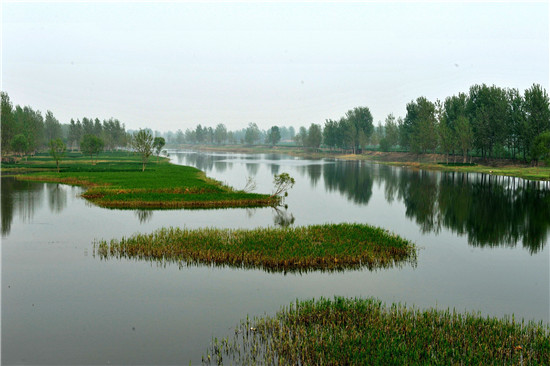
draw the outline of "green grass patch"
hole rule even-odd
[[[291,228],[260,228],[249,230],[218,229],[212,228],[198,229],[164,228],[149,234],[135,234],[126,238],[108,241],[102,240],[94,244],[94,252],[104,259],[121,257],[160,261],[176,262],[182,265],[188,264],[226,265],[239,268],[258,268],[270,271],[340,270],[354,268],[364,268],[373,269],[390,267],[407,262],[416,264],[416,247],[410,242],[383,229],[361,224],[328,224]]]
[[[276,315],[243,320],[236,328],[234,338],[214,339],[202,363],[234,364],[299,365],[502,365],[550,365],[550,327],[541,323],[516,322],[513,318],[485,318],[478,314],[429,309],[423,311],[398,304],[388,306],[375,299],[353,299],[337,297],[332,300],[327,299],[299,301],[281,309]]]
[[[29,158],[27,162],[18,164],[18,169],[25,169],[26,175],[17,175],[17,179],[24,180],[52,182],[84,186],[88,189],[82,196],[101,207],[114,208],[187,208],[232,207],[256,207],[274,205],[279,202],[279,198],[263,194],[253,194],[235,190],[207,177],[203,172],[193,167],[173,165],[165,158],[152,158],[143,173],[140,157],[126,152],[112,152],[100,155],[95,165],[91,164],[90,159],[75,153],[69,154],[61,164],[61,171],[57,174],[55,161],[46,155],[39,155]]]

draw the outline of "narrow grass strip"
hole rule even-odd
[[[241,230],[206,228],[193,230],[176,228],[164,228],[149,234],[135,234],[130,237],[108,242],[104,240],[94,244],[94,250],[101,258],[122,257],[166,261],[174,261],[179,263],[225,265],[242,268],[259,268],[270,271],[338,270],[364,267],[369,269],[386,268],[406,262],[416,263],[416,247],[410,242],[383,229],[361,224],[328,224],[293,228],[259,228],[251,230]]]
[[[214,339],[202,363],[233,364],[294,365],[550,365],[550,326],[532,322],[516,322],[514,318],[485,318],[478,314],[429,309],[423,311],[397,304],[387,306],[375,299],[355,299],[336,297],[332,300],[327,299],[299,301],[281,309],[276,315],[244,320],[237,326],[234,338]]]

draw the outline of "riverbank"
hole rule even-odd
[[[276,315],[244,320],[236,327],[234,338],[214,339],[202,364],[219,364],[228,363],[241,364],[258,363],[263,364],[342,365],[370,364],[377,365],[416,365],[435,364],[439,365],[508,364],[512,365],[535,364],[550,364],[550,326],[537,323],[527,323],[508,318],[485,318],[478,314],[430,309],[422,311],[399,304],[388,306],[373,298],[364,299],[335,297],[333,301],[326,299],[299,301],[282,308]]]
[[[393,267],[407,262],[416,263],[416,247],[410,242],[383,229],[363,224],[326,224],[303,227],[283,228],[259,228],[251,230],[235,230],[208,228],[192,230],[176,228],[167,228],[158,230],[150,234],[135,234],[129,237],[110,241],[102,240],[96,243],[94,252],[103,259],[123,257],[157,261],[177,262],[181,265],[198,264],[229,266],[239,268],[258,268],[271,272],[356,269],[363,268],[373,269]]]
[[[68,154],[61,163],[61,171],[57,173],[55,161],[48,154],[38,154],[25,162],[14,165],[2,165],[2,172],[26,172],[15,175],[16,179],[22,180],[50,182],[81,186],[87,189],[82,196],[96,205],[107,208],[155,209],[178,208],[216,208],[239,207],[259,207],[276,205],[279,201],[279,197],[262,194],[255,194],[233,189],[207,177],[204,172],[192,167],[171,164],[166,158],[151,158],[145,171],[141,172],[141,158],[127,152],[102,153],[93,166],[88,158],[76,153]]]
[[[191,150],[256,154],[271,154],[275,153],[291,155],[307,159],[318,159],[327,158],[360,161],[369,161],[381,164],[392,165],[415,169],[443,171],[471,172],[495,175],[517,177],[530,180],[550,180],[550,166],[540,166],[536,167],[513,160],[501,159],[483,159],[474,157],[468,160],[472,164],[461,164],[462,156],[451,157],[447,165],[445,155],[439,154],[417,154],[405,152],[384,152],[368,150],[360,154],[352,154],[326,150],[316,151],[308,151],[295,147],[277,146],[272,148],[265,146],[254,146],[250,147],[242,146],[206,146],[186,145],[182,147]]]

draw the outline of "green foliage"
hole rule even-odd
[[[272,126],[268,133],[266,137],[266,143],[272,145],[270,146],[275,146],[281,139],[281,135],[280,130],[278,126]]]
[[[298,301],[282,309],[274,316],[248,318],[237,326],[234,338],[212,343],[206,360],[223,364],[344,365],[416,365],[545,365],[550,364],[550,327],[541,323],[515,321],[513,317],[497,318],[483,317],[479,314],[433,309],[421,310],[398,304],[386,305],[374,298],[366,299],[336,297],[332,300],[326,299]]]
[[[22,156],[23,155],[28,151],[28,147],[29,145],[26,137],[22,134],[18,134],[12,139],[11,144],[11,149],[16,153]]]
[[[132,146],[137,153],[141,156],[142,164],[142,171],[145,171],[145,169],[149,156],[153,153],[154,143],[153,137],[149,130],[145,129],[141,129],[136,133],[134,133],[133,137]]]
[[[234,190],[204,176],[203,172],[195,168],[170,164],[165,159],[157,163],[150,163],[151,167],[145,172],[140,171],[141,157],[131,156],[123,152],[107,152],[102,154],[102,160],[93,165],[86,164],[83,156],[75,152],[67,154],[64,161],[64,171],[60,173],[37,172],[17,177],[22,180],[44,181],[86,186],[88,190],[81,196],[100,206],[112,208],[203,208],[226,207],[253,207],[272,206],[278,204],[280,198],[262,194],[253,194]],[[41,169],[55,169],[55,163],[46,156],[36,156],[26,166],[31,172],[33,167]]]
[[[533,146],[531,150],[533,155],[532,156],[532,160],[544,160],[548,166],[550,163],[550,131],[542,133],[536,137],[533,143]]]
[[[257,143],[259,141],[260,137],[260,131],[256,123],[250,123],[247,129],[246,130],[244,139],[245,143],[249,145],[253,145]]]
[[[274,192],[271,197],[283,195],[283,192],[285,196],[288,195],[288,190],[289,190],[294,186],[295,182],[294,178],[293,178],[287,173],[282,173],[274,176]]]
[[[153,147],[158,158],[162,149],[165,145],[166,143],[164,138],[162,137],[155,137],[153,143]]]
[[[237,267],[261,268],[270,271],[336,270],[348,268],[386,268],[408,262],[414,263],[416,259],[416,248],[412,243],[383,229],[361,224],[329,224],[291,228],[260,228],[249,230],[217,229],[213,228],[191,230],[176,228],[164,228],[149,234],[138,234],[118,240],[100,241],[97,246],[97,252],[102,258],[121,257],[168,261],[191,264],[196,263],[226,265]]]
[[[321,126],[317,124],[312,123],[309,128],[307,134],[306,142],[306,146],[312,149],[318,149],[321,144],[322,140],[322,133]]]
[[[92,165],[95,165],[94,161],[93,156],[96,155],[96,160],[99,153],[104,149],[104,142],[98,137],[94,135],[90,134],[85,134],[80,143],[80,147],[83,154],[90,155]]]
[[[58,173],[60,170],[59,166],[61,160],[65,154],[66,148],[66,146],[60,138],[56,139],[49,142],[49,150],[50,154],[55,161],[56,163]]]

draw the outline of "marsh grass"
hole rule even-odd
[[[94,242],[94,253],[103,259],[123,257],[157,261],[167,261],[188,264],[220,265],[241,268],[257,268],[276,272],[323,270],[337,270],[366,268],[370,269],[385,268],[406,263],[416,264],[416,247],[410,242],[383,229],[361,224],[328,224],[291,228],[262,228],[247,230],[217,229],[213,228],[197,229],[164,228],[149,234],[137,234],[117,240]]]
[[[397,304],[388,306],[373,298],[364,299],[336,297],[332,300],[326,299],[299,301],[281,309],[276,315],[243,320],[236,328],[234,338],[214,339],[203,359],[203,364],[213,364],[312,365],[539,365],[550,365],[550,327],[541,323],[526,322],[507,317],[501,319],[486,317],[473,313],[460,313],[453,310],[420,310]]]
[[[180,208],[207,208],[272,206],[279,203],[279,197],[238,191],[209,178],[201,171],[193,167],[173,165],[165,159],[156,160],[149,163],[145,172],[141,171],[142,163],[139,157],[123,152],[103,153],[96,165],[91,165],[89,161],[78,154],[69,154],[61,165],[61,172],[57,173],[55,163],[50,157],[41,155],[30,158],[26,164],[18,164],[18,169],[25,168],[28,174],[17,175],[17,179],[24,180],[52,182],[83,186],[88,189],[82,196],[97,205],[108,208],[141,208],[145,209]]]

